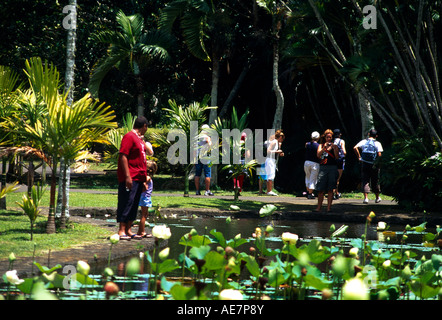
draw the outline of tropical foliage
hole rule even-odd
[[[43,152],[47,155],[46,159],[54,172],[56,172],[61,159],[68,162],[73,161],[81,151],[85,149],[93,142],[106,143],[102,135],[115,126],[113,111],[105,103],[99,104],[91,99],[89,93],[69,106],[66,101],[66,95],[59,92],[60,84],[58,71],[52,64],[44,63],[38,58],[33,58],[26,62],[26,73],[29,83],[29,89],[21,93],[20,101],[17,103],[19,112],[12,114],[4,119],[3,125],[6,130],[14,134],[18,139],[14,141],[15,145],[20,144],[27,145]],[[55,232],[54,210],[55,202],[56,174],[52,174],[50,209],[48,221],[48,232]],[[62,208],[62,221],[61,226],[65,228],[65,222],[63,214],[66,208]]]
[[[120,10],[115,17],[118,25],[118,31],[114,31],[106,30],[92,35],[93,39],[98,42],[109,45],[108,55],[98,62],[92,71],[89,86],[90,91],[93,96],[98,97],[98,93],[102,80],[112,68],[117,67],[133,74],[135,78],[135,84],[137,89],[138,109],[137,115],[141,117],[144,113],[144,86],[141,74],[148,66],[157,61],[166,61],[170,58],[169,51],[173,44],[173,39],[166,34],[154,29],[148,32],[144,31],[144,19],[139,13],[128,17]]]

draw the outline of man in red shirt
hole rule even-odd
[[[146,180],[146,152],[149,156],[153,154],[152,150],[149,146],[143,139],[148,127],[148,123],[146,117],[138,117],[134,123],[133,130],[124,135],[119,152],[117,174],[119,185],[118,194],[117,220],[120,224],[118,233],[121,240],[128,240],[136,236],[131,230],[132,225],[137,216],[140,196],[142,192],[143,184]]]

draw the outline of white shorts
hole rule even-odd
[[[267,180],[274,180],[276,171],[276,159],[266,158],[265,165],[265,169],[267,177]]]
[[[318,174],[319,172],[319,163],[307,160],[304,164],[305,180],[305,184],[307,189],[309,189],[314,190],[316,186]]]

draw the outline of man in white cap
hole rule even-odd
[[[317,150],[319,145],[318,142],[320,135],[317,131],[313,131],[311,135],[311,141],[306,143],[305,148],[306,148],[305,157],[304,167],[305,177],[305,183],[307,191],[307,195],[306,195],[308,199],[315,199],[313,192],[316,186],[319,169],[319,159],[317,156]]]
[[[205,191],[204,195],[209,196],[213,196],[213,194],[210,190],[211,167],[206,161],[202,162],[200,155],[206,154],[210,148],[212,144],[210,137],[205,130],[208,130],[210,127],[206,124],[201,127],[202,131],[198,143],[198,148],[197,152],[198,156],[198,161],[195,165],[195,179],[196,195],[201,195],[200,190],[200,178],[203,170],[204,170],[205,182]]]

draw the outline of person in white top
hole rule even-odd
[[[273,191],[273,182],[275,178],[276,170],[277,156],[285,156],[280,147],[285,138],[284,134],[281,130],[277,130],[275,133],[274,139],[269,141],[269,145],[267,149],[267,156],[265,164],[265,169],[267,177],[267,195],[276,196],[278,195]]]
[[[376,140],[378,136],[376,129],[371,129],[369,133],[368,139],[363,139],[353,148],[361,164],[361,171],[362,185],[364,196],[363,204],[368,204],[368,195],[370,192],[370,183],[371,185],[371,191],[375,192],[376,198],[375,203],[379,203],[381,201],[380,194],[380,186],[379,181],[380,169],[377,163],[379,159],[382,155],[383,149],[382,144]]]

